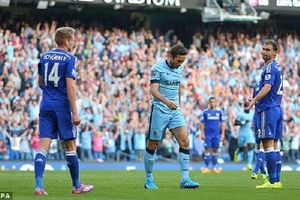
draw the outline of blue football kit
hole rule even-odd
[[[282,139],[283,118],[283,114],[280,105],[282,100],[283,86],[283,76],[282,69],[278,63],[275,60],[270,63],[266,65],[262,73],[260,82],[259,83],[260,90],[266,84],[270,84],[273,86],[269,92],[265,97],[258,101],[256,105],[258,114],[257,124],[258,128],[258,138],[260,139],[265,138]]]
[[[205,126],[204,128],[205,140],[205,148],[219,148],[220,139],[221,133],[220,123],[223,123],[224,121],[224,116],[222,111],[217,109],[211,110],[213,109],[205,109],[201,115],[200,120]]]
[[[41,138],[45,137],[55,139],[59,138],[62,140],[68,140],[76,138],[76,127],[72,123],[72,115],[67,93],[66,77],[76,79],[76,74],[75,63],[76,61],[75,56],[71,54],[64,50],[56,49],[52,50],[44,53],[41,57],[40,61],[38,65],[38,74],[43,77],[43,84],[42,88],[43,92],[42,100],[40,106],[39,120],[40,134]]]

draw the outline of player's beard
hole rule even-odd
[[[265,63],[269,63],[271,61],[272,57],[268,55],[263,55],[263,61],[264,59]]]

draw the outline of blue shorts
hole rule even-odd
[[[264,138],[278,139],[282,139],[283,125],[283,115],[282,111],[280,107],[274,107],[267,110],[263,111],[262,111],[258,114],[257,123],[258,135],[258,139],[260,140]]]
[[[215,148],[218,149],[220,145],[220,134],[216,134],[210,135],[206,134],[205,137],[205,149],[211,148]]]
[[[258,120],[258,113],[255,112],[254,114],[253,121],[253,126],[255,141],[255,143],[258,144],[260,143],[260,141],[258,137],[258,125],[257,120],[258,122],[257,118]]]
[[[72,121],[72,117],[70,112],[62,111],[52,111],[40,110],[39,117],[39,126],[40,138],[45,138],[58,139],[58,137],[62,140],[68,140],[75,139],[77,135],[77,130],[75,125],[73,125]]]
[[[260,144],[260,140],[258,136],[258,131],[257,124],[254,124],[254,130],[255,142],[256,144]]]
[[[250,133],[244,134],[246,133],[240,134],[238,136],[238,147],[244,147],[246,143],[247,144],[255,144],[256,140],[255,139],[254,133],[252,132]]]
[[[169,113],[165,113],[160,110],[156,106],[152,105],[149,117],[149,128],[148,139],[153,140],[160,140],[164,137],[167,127],[170,131],[171,130],[178,127],[187,126],[182,113],[180,109],[176,110],[173,111]]]

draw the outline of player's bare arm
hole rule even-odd
[[[225,135],[226,123],[225,122],[221,122],[221,139],[224,140],[225,139]]]
[[[200,130],[202,134],[201,135],[202,140],[205,140],[205,134],[204,130],[205,128],[205,124],[201,122],[200,125]]]
[[[182,105],[181,104],[181,93],[182,89],[180,85],[179,84],[178,97],[179,101],[179,105],[178,106]]]
[[[43,77],[40,75],[38,75],[38,85],[42,90],[43,82]]]
[[[150,88],[151,95],[168,106],[171,110],[175,110],[177,109],[177,105],[176,102],[172,101],[171,101],[163,96],[159,91],[158,89],[159,87],[159,83],[151,83]]]
[[[77,111],[76,102],[76,91],[75,80],[72,78],[67,77],[66,79],[67,91],[69,101],[72,112],[73,124],[75,125],[79,125],[81,120],[80,119]]]
[[[249,106],[245,108],[245,110],[249,110],[255,103],[263,98],[271,91],[272,85],[270,84],[265,84],[264,86],[256,96],[249,102]]]

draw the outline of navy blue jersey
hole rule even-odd
[[[268,109],[273,107],[277,107],[280,106],[282,99],[283,87],[283,76],[282,69],[278,63],[275,60],[265,66],[263,71],[261,75],[261,79],[259,83],[259,88],[262,89],[265,84],[270,84],[273,86],[272,87],[268,94],[260,100],[259,101],[256,106],[257,106],[257,111],[260,112]]]
[[[205,134],[208,135],[220,135],[221,133],[220,123],[224,122],[224,116],[222,111],[217,109],[213,110],[209,109],[205,109],[202,114],[200,118],[201,123],[202,123],[205,125],[204,130]]]
[[[176,102],[179,109],[179,89],[183,71],[183,65],[178,68],[172,68],[168,65],[166,61],[162,61],[153,65],[151,71],[151,75],[150,79],[151,83],[159,83],[159,87],[158,89],[161,94],[162,95],[172,101]],[[153,98],[152,104],[156,106],[161,110],[165,112],[173,112],[167,105],[155,98]]]
[[[38,74],[43,77],[43,84],[42,88],[43,92],[43,95],[40,107],[41,110],[58,111],[71,111],[67,93],[66,78],[67,77],[75,79],[76,73],[76,68],[75,60],[76,62],[75,56],[71,54],[64,50],[58,49],[53,49],[43,54],[38,65]]]

